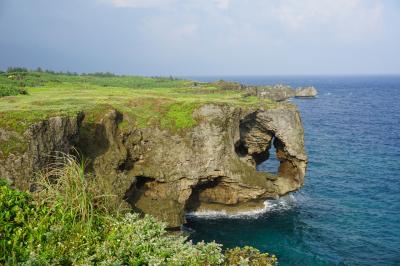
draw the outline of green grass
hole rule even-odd
[[[27,91],[28,95],[19,95],[0,97],[0,128],[17,132],[21,134],[32,124],[52,116],[61,116],[72,115],[83,110],[88,117],[104,115],[104,110],[114,108],[123,114],[124,119],[119,127],[123,129],[134,127],[144,128],[150,126],[156,126],[176,133],[195,126],[197,122],[192,115],[194,110],[204,104],[210,103],[223,104],[248,108],[260,107],[267,108],[274,108],[277,104],[271,100],[265,99],[261,100],[254,96],[246,97],[242,91],[234,89],[226,89],[224,83],[220,82],[214,83],[201,83],[185,80],[179,80],[168,78],[154,78],[130,76],[74,75],[59,74],[20,70],[20,71],[0,74],[0,86],[18,86]],[[13,150],[8,148],[8,152]]]
[[[14,96],[20,94],[26,94],[26,91],[17,87],[13,85],[5,84],[0,84],[0,97],[10,96]]]
[[[169,105],[166,113],[161,121],[161,126],[167,128],[172,127],[170,128],[181,129],[188,128],[192,127],[197,124],[196,120],[194,119],[192,115],[194,111],[199,105],[195,103],[189,103],[185,102],[183,103],[176,103]]]
[[[113,194],[112,186],[105,184],[99,184],[99,180],[95,180],[89,175],[85,174],[85,163],[81,163],[74,157],[67,155],[59,158],[59,162],[42,173],[36,181],[37,192],[29,194],[12,189],[4,181],[0,180],[0,265],[152,265],[262,265],[269,266],[276,265],[276,258],[250,247],[230,249],[223,252],[221,246],[215,243],[199,243],[195,244],[188,242],[186,237],[176,234],[170,234],[165,229],[165,225],[148,216],[141,217],[137,214],[131,213],[117,205],[117,196]]]
[[[136,109],[147,113],[147,121],[164,105],[175,105],[184,104],[188,105],[210,103],[223,103],[246,107],[258,104],[267,107],[273,107],[275,103],[268,100],[260,100],[255,97],[244,97],[242,91],[221,89],[216,84],[200,83],[194,88],[192,81],[182,80],[172,80],[165,78],[154,78],[127,76],[106,77],[52,74],[41,72],[21,72],[17,80],[10,80],[7,73],[0,74],[0,84],[19,83],[29,92],[29,96],[16,96],[4,97],[0,99],[0,115],[9,112],[32,112],[31,116],[26,119],[45,118],[47,114],[78,111],[92,109],[98,105],[108,104],[123,111],[134,113]],[[174,114],[180,110],[175,108]],[[188,115],[184,107],[183,112]]]

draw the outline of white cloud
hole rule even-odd
[[[301,1],[293,0],[281,0],[275,10],[275,17],[282,23],[284,27],[292,31],[305,31],[320,28],[332,29],[337,32],[348,33],[365,33],[375,29],[379,26],[383,11],[381,1],[375,0],[370,1],[362,0],[305,0]]]
[[[378,36],[377,32],[382,29],[383,13],[383,0],[248,0],[235,1],[233,6],[233,0],[98,0],[107,1],[117,7],[136,8],[149,8],[162,9],[162,13],[152,14],[144,14],[141,20],[144,26],[153,28],[148,34],[155,36],[159,35],[160,39],[184,38],[183,42],[189,42],[194,38],[207,39],[224,44],[228,42],[238,47],[242,45],[254,46],[263,43],[270,45],[274,43],[289,43],[295,40],[302,40],[306,42],[349,42],[367,40]],[[228,8],[230,12],[219,12]]]

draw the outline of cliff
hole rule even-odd
[[[120,200],[129,202],[133,208],[141,212],[151,214],[167,222],[170,227],[179,227],[184,221],[185,212],[196,210],[224,210],[230,212],[259,208],[265,199],[278,197],[303,186],[307,159],[304,149],[303,130],[299,112],[295,106],[287,103],[277,104],[247,97],[243,95],[233,101],[226,98],[225,91],[218,98],[213,90],[205,87],[206,93],[200,90],[190,91],[190,99],[202,95],[194,104],[184,101],[176,102],[162,97],[146,98],[134,97],[128,93],[113,95],[109,104],[65,112],[41,114],[33,119],[21,118],[21,111],[15,110],[11,113],[0,112],[0,117],[5,120],[0,125],[0,176],[10,179],[18,187],[24,189],[32,188],[35,173],[54,161],[56,152],[70,153],[75,148],[89,160],[88,170],[98,179],[106,180],[120,196]],[[272,144],[276,149],[276,156],[280,162],[277,175],[256,171],[256,166],[269,158]],[[183,88],[179,97],[187,97],[188,89]],[[28,96],[16,96],[15,101]]]
[[[227,90],[234,90],[243,91],[249,96],[256,96],[262,98],[271,99],[275,101],[282,102],[294,97],[299,98],[313,98],[317,96],[317,90],[314,86],[304,87],[299,87],[295,89],[288,85],[284,85],[280,84],[271,86],[271,85],[268,86],[264,85],[262,86],[246,85],[234,82],[229,82],[221,80],[212,84],[222,89]]]

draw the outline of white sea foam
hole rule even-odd
[[[225,211],[200,211],[190,212],[186,214],[187,217],[192,218],[205,218],[209,219],[228,218],[256,218],[261,216],[266,213],[270,212],[283,211],[288,210],[299,204],[299,202],[304,200],[305,198],[304,196],[298,193],[297,193],[287,195],[275,200],[266,200],[264,203],[264,207],[254,210],[250,211],[246,211],[235,213],[229,213]]]

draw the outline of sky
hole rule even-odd
[[[59,71],[88,72],[108,71],[120,74],[153,75],[341,75],[366,74],[400,74],[400,1],[396,0],[0,0],[0,70],[10,66],[37,67]]]

